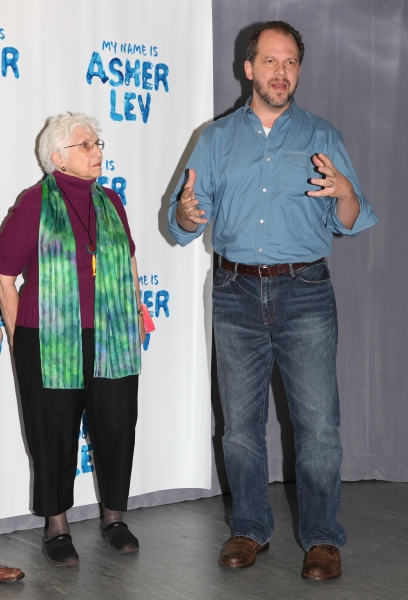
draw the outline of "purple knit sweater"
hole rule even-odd
[[[34,328],[39,328],[38,283],[39,276],[38,263],[38,241],[42,195],[41,184],[37,184],[24,193],[19,203],[12,211],[0,235],[0,275],[17,276],[27,267],[25,284],[19,301],[16,325]],[[75,239],[82,328],[94,328],[94,307],[95,279],[92,275],[92,258],[86,248],[89,239],[88,234],[62,193],[67,208]],[[65,192],[84,224],[88,227],[89,205],[91,186],[95,180],[84,180],[55,171],[53,174],[59,187]],[[107,195],[112,202],[125,228],[129,239],[131,257],[135,252],[135,246],[131,236],[125,211],[119,196],[109,188],[103,188]],[[96,240],[96,219],[93,205],[92,204],[90,229],[92,239]]]

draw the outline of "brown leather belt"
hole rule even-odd
[[[240,274],[264,277],[272,277],[283,274],[289,273],[291,269],[296,270],[308,266],[324,262],[324,258],[308,263],[305,262],[288,264],[288,263],[269,266],[267,265],[248,265],[237,263],[233,263],[222,257],[220,257],[219,266],[227,270],[239,273]]]

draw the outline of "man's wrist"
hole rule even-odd
[[[340,202],[346,204],[352,204],[357,202],[358,204],[358,200],[356,195],[353,191],[350,195],[339,197],[337,197],[338,202]]]
[[[179,228],[188,233],[195,233],[200,225],[187,219],[182,220],[178,218],[176,214],[176,222],[179,227]]]

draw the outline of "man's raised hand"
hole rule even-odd
[[[323,153],[313,155],[312,159],[313,163],[318,169],[319,173],[323,174],[326,178],[314,178],[309,181],[314,185],[321,186],[322,189],[307,192],[309,196],[320,197],[324,196],[329,197],[335,197],[339,199],[348,198],[355,196],[352,184],[345,176],[336,169],[332,161]]]
[[[194,192],[194,186],[196,178],[196,174],[194,169],[189,169],[189,175],[180,198],[176,212],[176,219],[181,228],[190,232],[195,232],[200,224],[206,224],[208,221],[204,217],[205,211],[198,208],[198,201],[195,197]]]
[[[324,153],[320,153],[313,156],[312,160],[319,172],[325,176],[324,178],[312,178],[310,181],[312,185],[321,186],[322,189],[315,191],[308,191],[307,194],[312,197],[332,197],[337,198],[336,212],[338,217],[347,229],[351,230],[360,212],[360,205],[350,180],[337,170],[332,161]]]

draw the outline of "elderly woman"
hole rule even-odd
[[[99,185],[96,180],[101,174],[103,142],[98,136],[100,131],[97,120],[80,113],[50,117],[40,138],[39,156],[46,175],[42,181],[24,193],[18,206],[14,208],[0,236],[0,305],[14,354],[21,399],[26,437],[34,468],[34,489],[33,510],[37,515],[48,517],[48,527],[43,539],[43,551],[51,565],[71,566],[80,560],[70,537],[66,512],[73,504],[73,492],[77,461],[78,435],[82,414],[86,410],[100,497],[103,508],[102,537],[119,553],[135,552],[138,548],[138,541],[122,521],[122,511],[126,510],[130,484],[137,414],[138,375],[140,371],[140,346],[145,336],[141,314],[135,248],[122,202],[116,193]],[[27,281],[19,299],[15,285],[15,279],[26,267]]]

